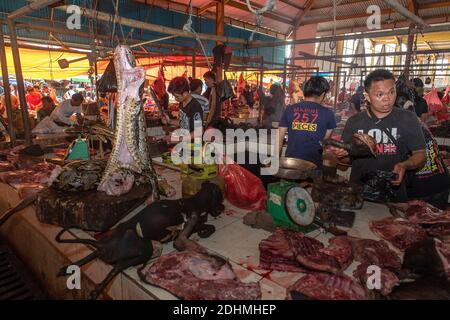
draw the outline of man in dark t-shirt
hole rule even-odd
[[[351,117],[347,122],[341,138],[346,142],[350,141],[353,135],[358,132],[368,134],[376,140],[378,155],[374,157],[353,159],[350,180],[354,182],[361,182],[361,178],[365,173],[375,170],[392,171],[398,176],[392,183],[395,187],[395,202],[404,202],[408,200],[406,190],[405,176],[406,172],[422,168],[426,162],[425,141],[418,119],[414,113],[394,107],[396,99],[395,79],[391,71],[379,69],[368,75],[364,82],[365,96],[370,105],[367,111],[361,112]],[[347,157],[348,153],[344,149],[330,148],[331,152],[341,158]]]
[[[286,156],[306,160],[315,163],[318,167],[322,167],[322,149],[320,141],[331,136],[333,130],[336,126],[335,116],[331,110],[321,105],[329,89],[329,85],[326,79],[322,77],[316,76],[308,80],[304,86],[304,101],[287,107],[284,112],[279,123],[279,136],[280,140],[279,147],[281,151],[285,134],[288,133],[288,138]]]
[[[171,93],[180,104],[179,121],[180,129],[184,129],[188,131],[192,137],[194,129],[198,126],[202,127],[203,121],[203,110],[200,104],[190,93],[190,89],[189,84],[186,78],[182,77],[176,77],[170,81],[168,88],[168,92]]]

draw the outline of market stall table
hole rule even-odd
[[[87,298],[89,291],[93,290],[95,283],[99,283],[110,270],[110,266],[97,259],[88,264],[81,269],[81,290],[69,290],[66,285],[67,277],[57,278],[56,274],[61,267],[77,260],[92,252],[94,248],[79,244],[59,244],[53,239],[62,228],[55,226],[39,223],[36,217],[34,207],[29,207],[16,215],[1,228],[0,232],[11,244],[23,260],[37,276],[52,297],[60,299],[76,299]],[[286,289],[304,274],[262,270],[258,268],[259,260],[259,242],[271,235],[267,231],[251,228],[243,223],[243,218],[248,211],[237,208],[225,201],[225,211],[217,218],[209,217],[209,223],[216,227],[216,232],[206,239],[200,239],[195,233],[191,238],[197,241],[211,252],[223,256],[229,260],[239,278],[244,282],[260,282],[262,293],[262,299],[284,299],[286,295]],[[105,292],[107,298],[116,299],[177,299],[172,294],[160,288],[144,283],[138,276],[138,266],[126,270],[115,278]],[[356,211],[356,220],[353,228],[348,230],[350,236],[378,239],[369,229],[369,221],[379,219],[390,216],[388,208],[382,205],[366,202],[362,210]],[[0,184],[1,196],[0,207],[3,211],[19,202],[19,198],[15,190],[4,184]],[[179,173],[171,169],[156,167],[158,173],[165,177],[176,189],[177,193],[176,198],[181,196],[181,184]],[[307,235],[326,243],[332,235],[323,233],[319,230],[315,230]],[[93,234],[71,228],[70,234],[77,238],[92,238]],[[163,255],[175,250],[172,243],[163,244]],[[358,263],[354,262],[345,272],[350,275]]]

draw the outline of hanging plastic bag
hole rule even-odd
[[[227,79],[226,75],[225,74],[224,80],[219,82],[217,85],[217,90],[221,101],[224,101],[232,97],[233,95],[233,91],[232,87],[230,83]]]
[[[260,179],[249,171],[235,163],[230,164],[219,164],[219,175],[225,180],[225,196],[228,201],[237,207],[248,210],[257,211],[266,209],[267,194]]]
[[[390,202],[395,198],[395,194],[393,188],[392,181],[396,179],[396,174],[390,171],[375,170],[367,173],[361,177],[361,181],[363,184],[363,197],[365,200],[377,202]]]
[[[447,111],[439,97],[437,91],[433,86],[431,91],[426,95],[425,94],[424,98],[427,102],[429,110],[429,113],[435,115],[438,121],[444,121],[448,119],[448,116]]]
[[[110,60],[110,61],[108,65],[105,70],[104,74],[102,76],[98,81],[97,86],[97,90],[100,92],[117,92],[117,80],[113,60]]]
[[[447,86],[443,97],[441,101],[442,101],[442,104],[443,102],[445,106],[450,106],[450,86]]]

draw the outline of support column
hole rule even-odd
[[[196,76],[196,52],[194,51],[192,55],[192,76],[195,80]]]
[[[225,0],[218,0],[216,4],[216,35],[223,36],[224,34],[224,18],[225,12],[224,14],[225,6]],[[217,77],[216,81],[221,81],[223,78],[222,72],[223,73],[222,67],[219,67],[217,71],[216,77]],[[222,44],[223,43],[218,41],[215,45]]]
[[[20,58],[18,46],[17,39],[15,24],[11,19],[7,19],[10,36],[11,46],[15,69],[16,75],[18,92],[24,127],[25,141],[27,145],[31,145],[31,134],[29,116],[28,109],[25,96],[25,89]]]
[[[411,33],[408,35],[407,46],[407,52],[405,61],[404,72],[403,72],[407,80],[409,77],[409,71],[411,63],[413,47],[414,43],[414,35],[415,34]],[[410,27],[410,31],[412,31],[412,27]]]
[[[5,97],[6,109],[8,120],[8,129],[10,137],[10,140],[13,146],[14,146],[16,142],[16,138],[14,129],[13,124],[12,106],[10,92],[9,76],[8,74],[7,61],[5,49],[4,37],[3,30],[3,26],[0,26],[0,59],[2,75],[4,91]]]

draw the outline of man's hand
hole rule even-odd
[[[334,154],[336,157],[341,158],[345,158],[349,156],[348,152],[344,149],[331,146],[328,146],[324,151],[324,152]]]
[[[397,179],[393,181],[392,180],[392,185],[397,186],[399,186],[402,182],[405,176],[406,171],[406,167],[404,163],[400,162],[395,165],[393,171],[396,175],[397,173]]]

